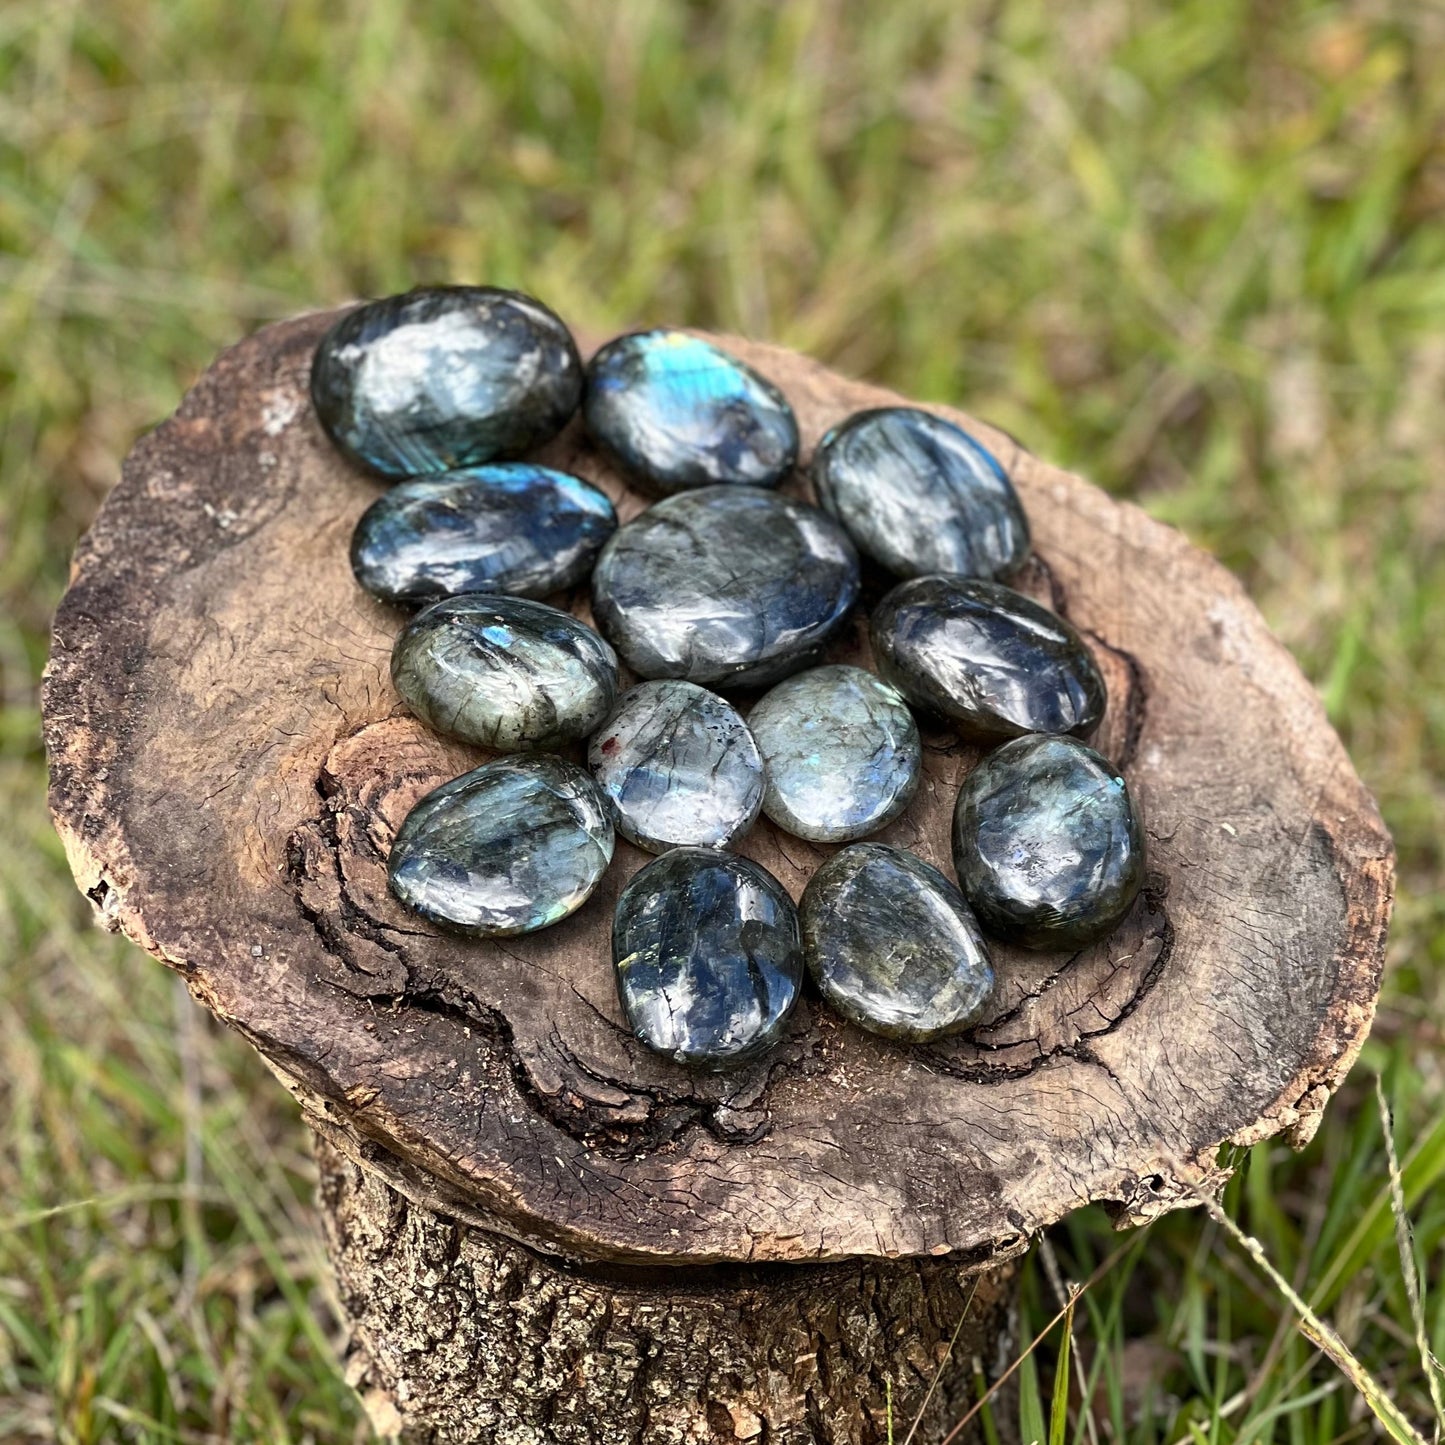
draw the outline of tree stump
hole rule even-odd
[[[310,354],[334,316],[315,313],[267,328],[219,358],[170,420],[139,443],[79,553],[56,627],[44,701],[53,812],[77,879],[104,919],[180,973],[197,999],[251,1041],[297,1099],[319,1139],[321,1213],[353,1331],[349,1369],[380,1428],[418,1442],[880,1442],[925,1408],[916,1440],[939,1441],[973,1392],[973,1358],[995,1369],[1011,1261],[1037,1231],[1091,1200],[1130,1223],[1193,1201],[1220,1183],[1219,1148],[1281,1133],[1305,1142],[1367,1033],[1377,992],[1392,884],[1392,845],[1313,691],[1230,575],[1173,531],[1030,455],[997,430],[945,409],[997,450],[1026,503],[1037,548],[1021,585],[1068,616],[1088,639],[1109,679],[1112,702],[1095,744],[1121,764],[1146,816],[1150,875],[1135,910],[1111,939],[1066,957],[997,950],[1000,990],[985,1023],[954,1041],[908,1048],[859,1032],[805,997],[786,1042],[766,1061],[723,1077],[692,1074],[646,1053],[623,1027],[607,942],[615,896],[645,857],[624,843],[592,901],[565,923],[532,937],[478,943],[443,935],[400,909],[385,889],[388,840],[417,796],[484,759],[407,717],[387,679],[399,616],[361,594],[347,568],[349,531],[379,489],[331,450],[306,402]],[[728,338],[725,345],[777,382],[797,409],[807,456],[825,429],[852,411],[897,400],[783,350]],[[926,778],[910,810],[880,835],[949,871],[949,820],[957,784],[977,755],[944,732],[926,733]],[[574,424],[538,457],[600,484],[628,518],[643,506]],[[762,823],[742,846],[797,895],[825,852]],[[832,660],[867,660],[861,621]]]

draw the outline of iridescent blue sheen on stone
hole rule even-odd
[[[1083,639],[1070,624],[1032,600],[997,583],[951,576],[928,576],[901,583],[881,601],[870,621],[878,672],[920,708],[950,720],[962,738],[995,742],[1027,733],[1089,733],[1102,718],[1107,700],[1104,681]]]
[[[906,702],[893,687],[860,668],[837,664],[809,670],[780,682],[753,709],[748,718],[767,772],[763,808],[775,825],[810,841],[839,842],[860,838],[886,825],[902,813],[918,788],[922,756],[918,729]]]
[[[857,413],[825,435],[814,456],[812,474],[820,506],[841,522],[861,552],[902,577],[944,572],[991,579],[1009,576],[1023,564],[1030,549],[1030,535],[1023,507],[1006,473],[992,453],[960,427],[917,408],[890,407]]]
[[[469,592],[494,592],[541,598],[582,581],[617,522],[612,504],[602,492],[576,477],[529,463],[497,463],[399,483],[384,493],[363,513],[351,538],[351,565],[360,585],[382,601],[406,605]]]
[[[864,1028],[895,1039],[923,1042],[963,1030],[978,1020],[993,988],[994,972],[977,920],[955,884],[910,852],[880,844],[859,843],[839,851],[821,865],[810,880],[799,906],[806,964],[825,1000],[843,1017]]]
[[[540,757],[496,760],[443,785],[421,798],[404,821],[391,848],[388,865],[390,889],[410,909],[445,928],[475,936],[503,936],[532,932],[560,921],[582,905],[604,873],[614,852],[613,830],[597,787],[582,769],[557,757]]]
[[[588,429],[643,489],[660,495],[727,482],[774,486],[796,465],[800,437],[794,414],[783,394],[755,370],[708,342],[679,331],[657,330],[623,336],[602,348],[587,366],[583,414]]]
[[[756,862],[710,849],[682,848],[664,854],[630,879],[617,904],[613,930],[613,953],[620,999],[630,1027],[644,1044],[682,1064],[719,1070],[761,1055],[780,1039],[799,996],[803,966],[797,912],[784,887]]]
[[[338,448],[372,472],[391,478],[437,473],[515,456],[554,437],[578,407],[582,385],[581,363],[568,329],[554,313],[530,296],[490,287],[430,287],[368,303],[347,313],[323,337],[316,350],[311,375],[311,397],[321,425]]]
[[[643,682],[624,693],[612,714],[593,737],[589,747],[589,765],[610,806],[616,830],[635,845],[655,854],[684,845],[725,849],[750,828],[758,815],[763,795],[763,765],[749,727],[728,701],[694,684],[679,680]]]
[[[1035,950],[1077,949],[1108,934],[1127,913],[1141,885],[1145,868],[1145,834],[1123,777],[1107,759],[1071,737],[1026,736],[1008,743],[986,756],[965,779],[956,802],[953,829],[953,856],[960,884],[987,932]]]
[[[618,685],[616,655],[600,636],[568,613],[536,601],[499,595],[468,594],[432,603],[408,622],[395,642],[391,664],[392,681],[412,712],[433,728],[496,752],[552,750],[588,736],[607,716],[616,700]]]
[[[659,502],[619,529],[604,547],[593,574],[593,611],[599,625],[631,667],[644,678],[679,677],[706,685],[761,687],[810,664],[842,624],[858,594],[859,578],[856,550],[836,523],[815,508],[759,488],[720,486],[682,493]]]

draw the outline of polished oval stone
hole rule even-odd
[[[761,1055],[780,1038],[799,995],[803,965],[796,908],[781,884],[756,862],[710,849],[686,848],[669,851],[631,878],[617,902],[613,931],[613,952],[620,999],[630,1027],[643,1043],[681,1064],[720,1069]]]
[[[930,865],[905,850],[875,843],[860,843],[841,850],[821,865],[809,882],[799,906],[805,961],[824,999],[845,1018],[866,1029],[892,1038],[922,1042],[960,1031],[978,1020],[993,988],[994,972],[977,920],[957,887]]]
[[[782,393],[755,370],[710,343],[679,331],[658,330],[622,336],[601,349],[587,366],[583,410],[586,426],[642,488],[658,495],[728,482],[773,487],[796,465],[800,437],[794,413]]]
[[[601,637],[569,614],[537,601],[498,595],[468,594],[435,602],[413,617],[399,633],[391,659],[392,682],[413,713],[437,730],[497,752],[548,750],[587,737],[609,713],[616,699],[618,684],[616,655]]]
[[[751,730],[734,708],[719,696],[684,680],[644,681],[623,694],[611,716],[594,735],[589,746],[589,766],[610,805],[617,832],[633,844],[654,853],[685,845],[724,849],[753,825],[763,801],[763,767]]]
[[[517,455],[554,437],[578,407],[582,385],[581,363],[569,331],[557,316],[538,301],[520,293],[489,287],[428,287],[362,305],[343,316],[318,343],[311,374],[311,397],[321,425],[339,449],[375,473],[394,478],[441,472]]]
[[[431,921],[471,936],[501,936],[527,933],[549,926],[574,912],[591,893],[613,857],[614,836],[601,795],[586,772],[561,758],[541,757],[495,760],[424,795],[404,820],[390,851],[388,869],[391,890],[407,907]]]
[[[496,592],[540,598],[581,582],[618,521],[606,495],[577,477],[527,463],[498,463],[399,483],[388,490],[363,513],[352,536],[351,565],[360,585],[383,602],[407,604],[470,592]]]
[[[814,507],[753,487],[713,487],[676,495],[655,504],[617,532],[605,546],[593,574],[593,609],[599,625],[631,667],[644,678],[679,677],[706,685],[763,686],[810,664],[844,621],[857,595],[859,579],[856,551],[837,524]]]
[[[902,813],[915,793],[921,772],[921,746],[916,722],[899,692],[872,674],[854,666],[836,665],[813,669],[780,682],[753,709],[748,718],[767,772],[763,808],[775,825],[810,841],[838,842],[856,839],[882,827]]]
[[[825,435],[814,456],[812,474],[820,506],[841,522],[861,552],[903,577],[943,572],[992,579],[1009,576],[1022,565],[1030,549],[1030,535],[1022,504],[1000,462],[979,442],[955,424],[914,407],[889,407],[857,413]]]
[[[948,576],[929,576],[902,583],[883,599],[871,618],[871,635],[879,672],[917,706],[952,721],[961,737],[992,742],[1029,733],[1088,733],[1102,718],[1107,700],[1104,681],[1083,639],[1069,623],[1030,599],[998,583]]]
[[[1144,877],[1145,849],[1142,825],[1122,775],[1109,761],[1074,738],[1033,735],[1016,739],[991,753],[965,778],[956,803],[953,830],[953,856],[960,884],[987,932],[1034,949],[1074,949],[1107,935],[1129,910]]]

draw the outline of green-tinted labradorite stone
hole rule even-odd
[[[978,1019],[993,987],[994,973],[977,921],[957,887],[931,866],[907,851],[880,844],[860,843],[844,849],[826,861],[812,877],[799,905],[806,963],[825,1000],[849,1021],[891,1038],[924,1042],[966,1028]]]
[[[1106,758],[1071,737],[1028,736],[1011,741],[985,757],[965,779],[954,810],[953,857],[961,886],[987,932],[1000,938],[1043,951],[1079,948],[1108,934],[1127,913],[1143,881],[1145,861],[1144,831],[1123,777]]]

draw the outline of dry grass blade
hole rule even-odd
[[[978,1278],[976,1275],[943,1357],[935,1370],[924,1397],[903,1441],[903,1445],[911,1444],[942,1376],[951,1358],[963,1325],[966,1320],[978,1288]],[[891,1397],[890,1393],[890,1421],[891,1417]]]

